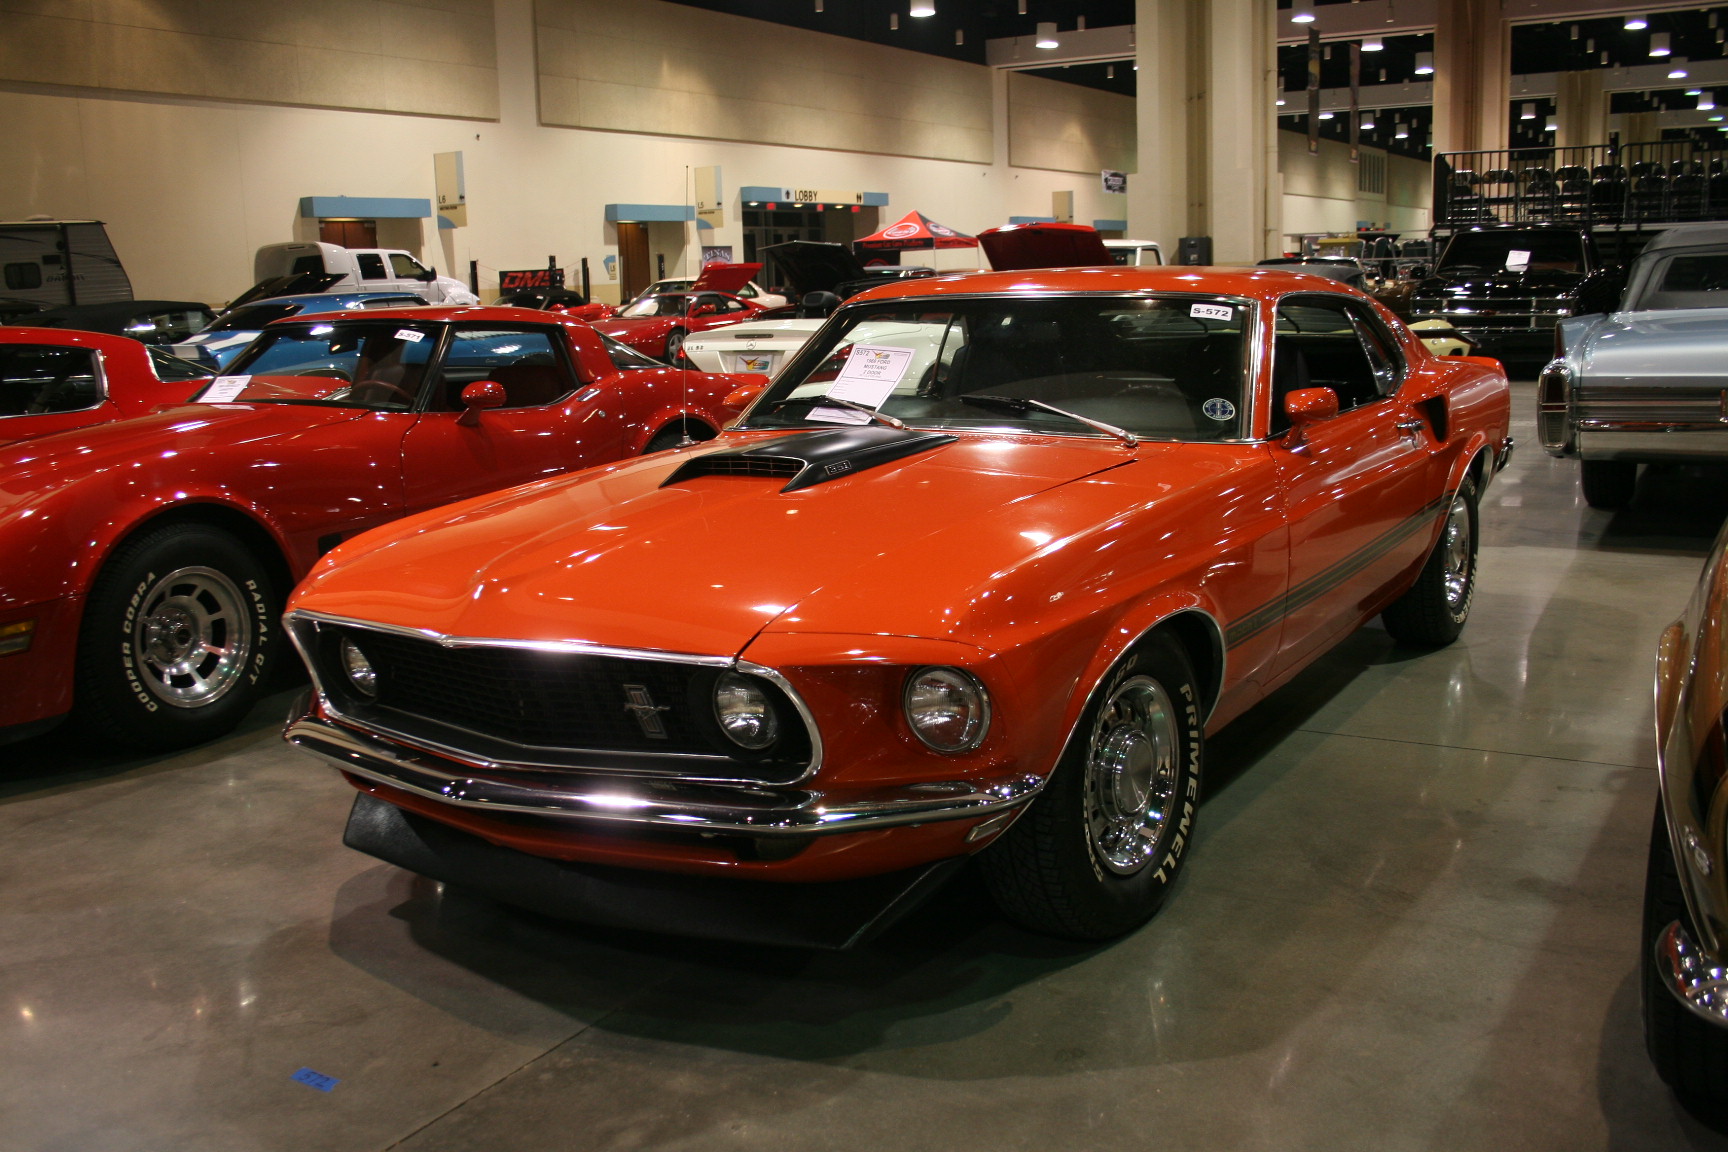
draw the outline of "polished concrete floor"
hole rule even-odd
[[[1636,507],[1612,516],[1581,506],[1573,466],[1543,458],[1521,418],[1522,453],[1486,497],[1479,592],[1466,638],[1448,651],[1413,654],[1368,627],[1214,743],[1196,854],[1172,905],[1142,932],[1103,948],[1058,944],[1001,924],[963,883],[863,952],[835,956],[729,947],[571,927],[452,897],[340,845],[348,788],[275,738],[286,697],[270,700],[243,734],[172,758],[118,761],[67,752],[60,737],[0,750],[0,1149],[65,1152],[293,1150],[705,1149],[1061,1149],[1728,1149],[1728,1142],[1676,1107],[1642,1052],[1636,976],[1639,901],[1655,786],[1649,696],[1654,639],[1683,604],[1728,501],[1722,474],[1649,475]],[[302,1068],[337,1081],[327,1092],[294,1079]]]

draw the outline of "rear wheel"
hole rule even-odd
[[[1630,503],[1635,492],[1638,464],[1634,461],[1606,460],[1582,460],[1580,471],[1581,489],[1586,502],[1590,507],[1602,509],[1618,509]]]
[[[216,737],[236,725],[258,697],[273,667],[280,602],[264,565],[232,535],[202,525],[182,524],[153,529],[121,546],[99,574],[88,597],[79,642],[75,688],[75,716],[90,733],[113,744],[148,750],[174,749]]]
[[[666,336],[663,358],[667,363],[679,366],[683,366],[685,362],[683,347],[687,334],[684,329],[674,329]]]
[[[1466,623],[1473,598],[1477,550],[1477,495],[1475,481],[1466,475],[1450,501],[1441,535],[1413,586],[1383,611],[1382,620],[1389,634],[1403,643],[1440,647],[1456,640]]]
[[[1661,802],[1657,803],[1652,829],[1644,900],[1641,960],[1641,990],[1646,1048],[1659,1075],[1687,1105],[1697,1110],[1719,1114],[1728,1110],[1728,1031],[1693,1014],[1670,993],[1657,970],[1656,942],[1666,928],[1677,920],[1691,929]]]
[[[1119,663],[1088,705],[1047,786],[1024,815],[978,859],[996,903],[1007,916],[1032,930],[1083,940],[1109,939],[1139,927],[1160,908],[1186,858],[1198,805],[1203,736],[1199,687],[1186,653],[1171,636],[1157,633]]]

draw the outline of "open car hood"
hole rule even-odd
[[[993,268],[999,271],[1062,267],[1085,267],[1111,265],[1115,262],[1098,232],[1089,226],[1061,223],[1009,224],[983,231],[977,237]]]
[[[853,253],[845,246],[837,243],[796,240],[768,246],[760,250],[765,254],[771,253],[793,289],[796,300],[809,293],[821,291],[834,292],[843,282],[865,278],[869,273]]]
[[[734,296],[761,271],[763,265],[759,263],[716,263],[705,266],[692,285],[691,291],[714,291]]]
[[[321,293],[342,279],[343,273],[306,272],[269,278],[260,281],[229,303],[224,313],[257,300],[282,296]]]

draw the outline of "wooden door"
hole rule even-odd
[[[378,247],[376,222],[371,220],[320,220],[320,241],[348,248],[370,249]]]
[[[640,222],[618,222],[616,226],[619,246],[619,270],[621,299],[628,302],[647,287],[652,280],[647,226]]]

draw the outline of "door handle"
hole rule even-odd
[[[1403,432],[1414,434],[1418,434],[1425,426],[1425,422],[1419,419],[1410,419],[1412,420],[1398,421],[1394,423],[1394,427]]]

